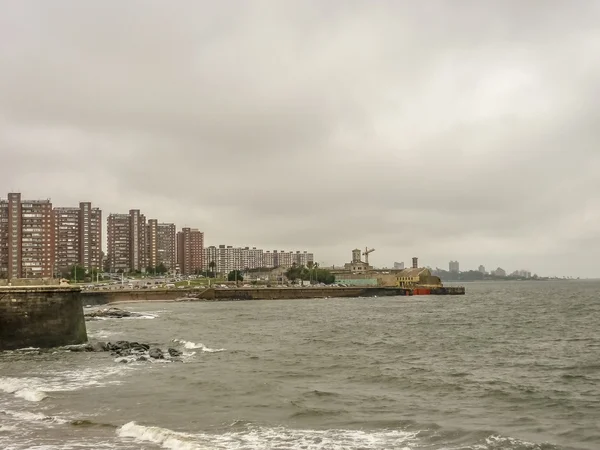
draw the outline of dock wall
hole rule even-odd
[[[0,287],[0,351],[30,347],[48,348],[65,345],[86,343],[87,339],[80,289],[72,287],[50,286],[12,286],[10,287]]]
[[[428,289],[423,291],[396,287],[358,287],[282,288],[273,287],[271,288],[231,288],[177,289],[137,290],[91,291],[82,293],[83,304],[92,306],[120,302],[153,301],[187,300],[194,301],[270,300],[330,298],[374,297],[393,296],[428,295],[461,295],[465,293],[464,288],[460,287],[441,287]]]

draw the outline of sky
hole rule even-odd
[[[26,198],[51,198],[54,206],[76,206],[79,201],[91,201],[107,215],[139,208],[148,217],[204,230],[206,245],[254,246],[267,249],[312,251],[320,264],[342,264],[350,260],[352,248],[375,248],[369,263],[382,267],[418,256],[421,265],[448,268],[449,260],[459,260],[462,270],[479,267],[529,270],[544,275],[600,277],[600,1],[505,0],[347,1],[329,0],[268,1],[56,0],[0,0],[0,196],[19,191]]]

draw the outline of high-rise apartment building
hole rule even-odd
[[[189,275],[204,269],[204,233],[196,229],[187,228],[183,228],[180,232],[177,233],[177,257],[180,273],[184,275]]]
[[[89,270],[102,268],[101,254],[102,232],[101,213],[100,208],[93,208],[90,202],[81,202],[79,207],[58,207],[53,209],[55,248],[55,274],[64,272],[74,265],[79,265]]]
[[[217,246],[219,247],[211,246],[205,248],[204,253],[205,268],[212,270],[211,262],[214,262],[214,269],[217,273],[226,274],[233,270],[241,270],[263,268],[271,268],[281,266],[286,267],[290,267],[294,264],[307,266],[314,261],[314,255],[306,251],[287,252],[283,251],[268,251],[264,252],[262,249],[243,247],[245,248],[222,245]]]
[[[80,221],[80,212],[79,208],[71,207],[58,207],[53,210],[55,233],[55,274],[60,274],[69,270],[72,266],[80,264],[80,254],[79,249],[80,235],[79,231]]]
[[[160,223],[155,219],[149,219],[147,227],[148,259],[148,266],[152,267],[156,267],[162,264],[169,270],[175,269],[177,262],[176,256],[177,242],[177,236],[175,224],[169,223]]]
[[[130,269],[136,271],[142,271],[146,269],[147,265],[146,220],[144,215],[140,213],[140,210],[129,210],[130,224]]]
[[[21,200],[21,193],[9,193],[7,200],[0,200],[0,277],[10,278],[52,277],[54,269],[54,230],[51,200]]]
[[[91,202],[81,202],[79,208],[80,213],[79,228],[79,262],[85,269],[95,269],[100,270],[102,267],[102,211],[96,207],[92,207]]]
[[[135,271],[145,271],[148,261],[147,228],[145,216],[136,209],[131,209],[128,214],[110,214],[107,220],[107,240],[108,246],[107,250],[108,266],[109,270],[113,272],[120,271],[126,272]]]
[[[459,262],[457,261],[450,261],[449,264],[449,271],[455,273],[459,273]]]
[[[131,270],[130,257],[130,216],[127,214],[110,214],[107,219],[107,255],[109,272],[128,272]]]

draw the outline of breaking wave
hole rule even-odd
[[[173,342],[182,345],[184,348],[189,350],[194,349],[198,349],[204,352],[212,353],[221,352],[225,351],[227,349],[222,348],[218,349],[213,349],[208,347],[201,343],[196,343],[189,341],[177,339],[174,339]]]
[[[299,430],[283,428],[273,428],[251,427],[249,429],[221,434],[195,433],[197,434],[177,432],[164,428],[140,425],[134,422],[130,422],[117,429],[117,435],[121,437],[132,438],[141,443],[152,443],[169,450],[202,450],[206,449],[221,450],[236,448],[283,448],[291,450],[309,449],[314,450],[356,448],[367,450],[371,449],[392,448],[409,450],[411,443],[415,442],[417,433],[398,431],[375,431],[371,432],[354,430]]]

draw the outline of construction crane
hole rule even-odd
[[[368,247],[365,247],[365,251],[361,254],[365,257],[365,262],[368,266],[369,263],[368,262],[369,254],[375,251],[375,249],[368,249]]]

